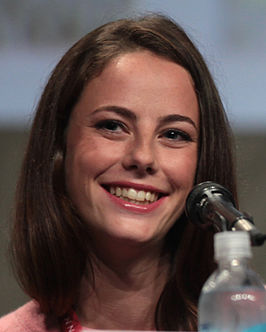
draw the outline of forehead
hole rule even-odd
[[[106,65],[102,73],[98,76],[98,80],[109,80],[116,81],[139,84],[143,82],[146,83],[149,79],[149,87],[150,87],[152,78],[154,78],[154,85],[159,82],[162,88],[164,82],[171,83],[176,86],[179,80],[179,86],[190,89],[190,88],[194,89],[194,83],[188,71],[178,64],[166,58],[157,55],[149,51],[143,50],[142,51],[138,51],[122,54],[116,57]]]
[[[198,117],[198,104],[193,82],[189,73],[181,66],[165,58],[157,56],[150,52],[146,51],[139,51],[120,55],[112,60],[104,69],[100,75],[89,82],[85,88],[80,99],[79,103],[87,104],[86,110],[106,105],[116,105],[132,109],[133,111],[144,110],[144,109],[153,113],[157,110],[161,112],[168,111],[195,113],[194,118]]]

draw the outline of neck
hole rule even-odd
[[[169,271],[169,261],[168,256],[161,256],[161,250],[152,248],[143,250],[134,251],[134,255],[130,250],[131,255],[125,255],[126,250],[120,250],[121,255],[112,255],[110,251],[107,260],[106,255],[102,256],[93,256],[92,261],[95,280],[95,284],[93,288],[85,277],[81,285],[77,313],[82,326],[98,329],[135,330],[154,330],[154,315],[158,301],[167,279]]]

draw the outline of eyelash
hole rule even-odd
[[[112,133],[120,133],[120,131],[128,132],[126,125],[122,122],[118,120],[110,119],[106,119],[108,120],[103,120],[96,123],[95,127],[98,129],[106,131]],[[169,128],[161,133],[158,138],[165,138],[171,142],[182,141],[184,141],[191,142],[192,140],[191,136],[187,133],[181,130],[173,128]],[[173,135],[178,136],[177,138],[169,137],[166,136],[168,135]],[[118,131],[117,128],[121,129]]]
[[[181,141],[179,140],[188,141],[192,141],[192,140],[191,136],[187,133],[181,130],[176,129],[172,128],[171,128],[169,129],[168,129],[161,134],[160,137],[164,137],[170,140],[171,141]],[[178,138],[178,139],[170,137],[166,137],[168,133],[169,134],[172,135],[170,134],[179,135],[177,136],[181,138]]]
[[[113,128],[110,128],[115,126],[117,127],[115,128],[120,127],[121,130],[127,131],[126,128],[126,127],[121,121],[108,119],[107,120],[103,120],[97,123],[96,123],[95,127],[98,129],[104,130],[112,132],[114,132],[118,131]],[[109,125],[109,129],[108,127]]]

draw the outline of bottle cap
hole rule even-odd
[[[231,257],[244,257],[248,258],[252,257],[251,247],[250,242],[250,238],[248,233],[244,231],[227,231],[223,232],[217,233],[214,236],[214,245],[215,257],[216,261],[222,258]]]

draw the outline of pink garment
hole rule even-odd
[[[0,332],[60,332],[60,328],[58,324],[57,320],[50,317],[45,316],[44,314],[40,312],[39,305],[35,301],[31,301],[19,308],[15,311],[5,316],[0,319]]]

